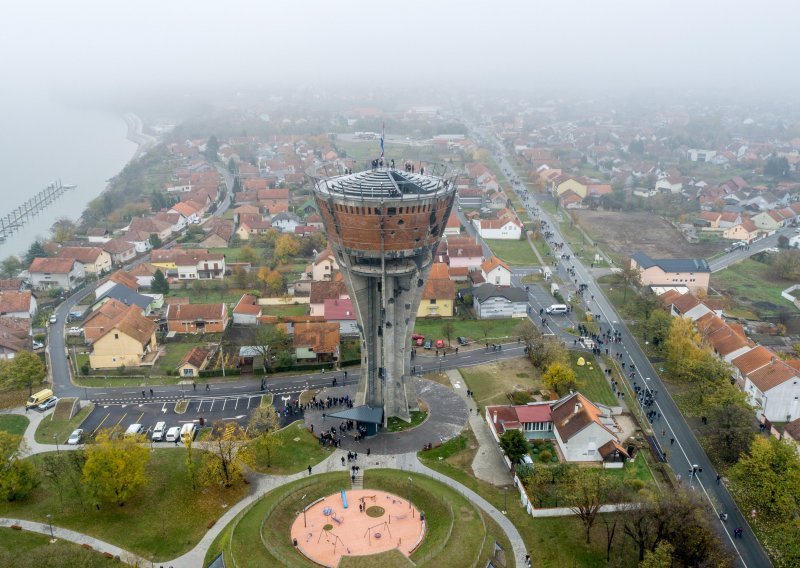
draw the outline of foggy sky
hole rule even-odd
[[[800,4],[789,1],[754,2],[737,0],[522,1],[417,0],[389,1],[249,1],[169,0],[36,2],[5,3],[0,20],[0,69],[5,87],[18,94],[37,89],[76,94],[124,92],[129,95],[222,88],[361,85],[370,82],[383,86],[433,83],[460,89],[539,89],[566,95],[674,93],[697,93],[795,99],[798,79],[794,40],[800,21]]]

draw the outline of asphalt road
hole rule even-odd
[[[701,493],[717,513],[725,512],[729,515],[727,523],[720,522],[718,527],[727,540],[743,566],[752,568],[772,565],[768,557],[723,484],[716,481],[717,473],[653,367],[637,344],[632,335],[588,270],[577,257],[560,234],[559,229],[546,212],[535,206],[536,197],[519,183],[512,183],[516,192],[528,196],[527,202],[530,212],[535,213],[550,224],[550,230],[554,232],[551,242],[564,243],[563,253],[573,255],[570,264],[575,270],[578,283],[588,284],[588,288],[584,295],[587,307],[600,316],[598,323],[606,330],[610,329],[622,333],[623,343],[617,346],[622,350],[626,366],[633,364],[637,370],[635,379],[640,387],[645,381],[649,387],[659,393],[656,398],[656,408],[663,417],[652,426],[660,439],[661,429],[666,430],[665,442],[668,452],[668,461],[677,475],[681,475],[684,483]],[[776,244],[778,235],[774,235],[751,246],[750,251],[738,251],[722,258],[719,267],[726,266],[769,246],[772,238]],[[505,156],[505,150],[501,148],[495,155],[504,173],[513,171]],[[739,527],[744,529],[744,538],[733,540],[733,530]],[[703,470],[699,475],[690,477],[688,472],[695,465]],[[674,438],[674,445],[670,447],[669,438]]]
[[[786,227],[767,237],[758,240],[753,243],[747,248],[740,248],[709,261],[709,266],[712,273],[717,272],[758,253],[763,251],[768,248],[778,247],[778,240],[781,235],[788,237],[795,235],[795,227]]]

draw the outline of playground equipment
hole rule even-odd
[[[346,492],[343,488],[343,490],[341,490],[341,496],[344,509],[346,509],[348,508],[348,504],[346,496]]]

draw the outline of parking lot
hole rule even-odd
[[[175,413],[177,402],[148,399],[135,400],[125,403],[104,403],[100,401],[81,426],[89,436],[96,435],[101,429],[112,429],[123,433],[130,424],[140,423],[149,435],[158,421],[166,421],[167,427],[178,426],[188,423],[200,423],[201,417],[207,425],[219,420],[246,423],[251,410],[261,404],[262,397],[259,393],[253,395],[240,395],[188,398],[189,402],[184,413]]]

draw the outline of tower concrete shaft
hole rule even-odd
[[[405,172],[390,168],[377,168],[368,171],[318,179],[315,184],[315,196],[328,236],[354,307],[361,338],[361,375],[355,403],[384,408],[384,421],[393,416],[410,421],[410,411],[419,408],[411,377],[411,336],[428,273],[452,207],[455,189],[451,178]]]

